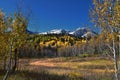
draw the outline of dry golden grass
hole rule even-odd
[[[103,73],[107,71],[108,72],[113,72],[114,70],[113,64],[110,59],[99,57],[84,58],[72,57],[64,58],[60,57],[62,58],[50,58],[34,59],[26,59],[20,60],[20,65],[19,69],[26,69],[30,70],[39,71],[42,69],[42,70],[44,69],[49,71],[50,72],[57,74],[68,74],[72,72],[74,72],[80,74],[84,72],[89,72],[87,73],[91,72],[90,73],[92,72],[97,73]]]
[[[33,59],[20,59],[19,61],[19,65],[18,70],[23,73],[22,77],[21,78],[21,74],[16,75],[20,78],[19,80],[22,78],[24,80],[113,80],[114,78],[114,67],[112,62],[109,58],[103,57],[89,57],[85,58],[73,57],[61,57],[57,58],[49,58]],[[24,78],[29,77],[26,79]],[[12,77],[14,77],[13,75]]]

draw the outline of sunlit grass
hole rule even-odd
[[[110,59],[101,57],[89,57],[85,58],[73,57],[60,57],[58,58],[49,58],[33,59],[23,59],[19,60],[19,66],[18,71],[19,71],[16,76],[12,75],[11,78],[11,80],[17,77],[18,79],[16,80],[21,80],[19,79],[26,80],[113,80],[114,78],[114,67],[112,61]],[[1,75],[0,78],[1,80]]]

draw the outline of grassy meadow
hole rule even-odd
[[[9,76],[9,80],[113,80],[114,78],[114,67],[112,62],[109,58],[103,57],[87,57],[83,58],[77,57],[61,57],[57,58],[50,58],[32,59],[20,59],[19,62],[19,67],[17,68],[17,72],[12,74]],[[2,80],[3,76],[5,73],[2,71],[0,71],[0,80]]]

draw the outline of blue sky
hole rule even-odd
[[[92,0],[22,0],[23,2],[22,6],[24,7],[22,8],[26,10],[30,8],[32,12],[31,15],[29,24],[28,29],[32,31],[42,32],[47,31],[53,29],[59,29],[63,28],[61,29],[73,30],[79,27],[84,27],[85,24],[86,26],[86,24],[91,26],[91,24],[89,20],[89,9],[92,4]],[[0,3],[0,8],[7,14],[12,14],[15,10],[16,12],[16,7],[20,0],[1,0]]]

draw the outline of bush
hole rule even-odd
[[[90,54],[85,53],[84,54],[80,54],[77,56],[81,58],[90,57]]]

